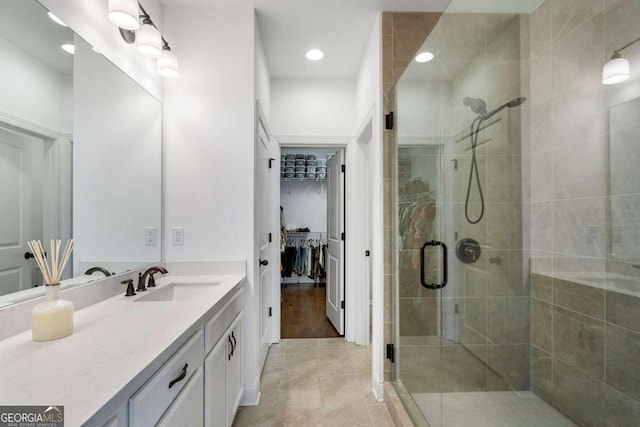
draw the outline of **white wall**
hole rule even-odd
[[[288,229],[307,228],[314,232],[327,232],[327,186],[326,182],[312,181],[282,182],[280,186],[280,203],[284,210],[287,225]]]
[[[356,88],[354,80],[342,79],[272,79],[272,102],[271,106],[272,116],[271,120],[272,130],[275,135],[339,136],[353,136],[357,126],[355,111],[356,101]]]
[[[372,311],[371,315],[372,375],[372,387],[376,398],[383,399],[383,332],[384,328],[383,305],[384,288],[383,229],[383,209],[382,205],[383,173],[382,125],[380,120],[382,116],[382,69],[381,14],[378,14],[372,28],[359,70],[356,84],[357,90],[356,104],[357,108],[356,124],[360,133],[366,134],[365,127],[370,117],[372,121],[372,132],[370,141],[358,142],[359,147],[356,157],[368,157],[359,163],[367,165],[367,169],[358,173],[369,177],[367,184],[370,189],[369,199],[371,224],[370,234],[372,239],[368,242],[371,253],[370,265],[372,281],[371,288]],[[356,331],[356,337],[368,336],[368,331]],[[356,248],[355,256],[362,256],[361,248]],[[351,209],[352,214],[356,215],[355,222],[361,213],[355,212]],[[358,305],[355,310],[363,310],[362,305]],[[362,270],[353,273],[363,274]]]
[[[157,98],[162,99],[162,78],[156,73],[156,60],[140,55],[137,51],[135,45],[128,45],[122,39],[117,28],[107,18],[107,0],[37,0],[45,7],[56,15],[87,42],[98,50],[127,74]],[[163,6],[160,0],[142,0],[142,4],[160,30],[163,31]],[[172,49],[180,59],[180,52],[173,49],[172,40],[165,35]]]
[[[255,53],[255,93],[256,99],[260,102],[263,113],[270,126],[271,112],[271,77],[262,39],[257,19],[255,19],[254,35]]]
[[[65,75],[38,59],[30,55],[4,38],[0,38],[0,58],[2,58],[2,77],[0,81],[0,91],[3,95],[0,99],[0,114],[6,114],[63,134],[71,133],[71,116],[70,101],[71,95],[70,76]]]
[[[165,10],[165,33],[180,56],[180,78],[165,82],[163,110],[164,163],[163,170],[164,256],[167,261],[196,260],[247,260],[247,284],[245,290],[245,398],[249,389],[257,396],[258,380],[259,309],[255,287],[254,220],[254,105],[255,101],[254,78],[254,10],[249,8],[216,8],[188,6],[167,6]],[[184,246],[170,245],[170,229],[177,226],[184,226]]]

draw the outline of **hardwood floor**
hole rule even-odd
[[[321,338],[338,337],[340,336],[326,316],[326,288],[300,285],[289,285],[282,288],[281,329],[281,338]]]

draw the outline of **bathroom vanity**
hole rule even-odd
[[[4,405],[64,405],[65,425],[129,426],[174,425],[179,420],[181,425],[231,426],[243,391],[243,339],[242,330],[244,273],[220,274],[186,274],[176,266],[175,272],[159,279],[156,287],[131,297],[124,297],[125,286],[118,295],[75,312],[74,334],[52,342],[32,342],[30,329],[0,342],[0,376],[4,380],[0,391],[0,401]]]

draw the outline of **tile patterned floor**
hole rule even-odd
[[[343,338],[319,338],[315,339],[286,339],[271,347],[262,376],[260,405],[255,407],[240,407],[232,427],[312,426],[325,427],[357,426],[386,427],[394,426],[384,404],[376,402],[371,391],[371,346],[358,346],[345,342]]]
[[[426,414],[429,422],[432,426],[438,426],[451,427],[567,427],[576,425],[554,408],[530,391],[512,392],[478,392],[444,393],[441,398],[438,393],[419,393],[413,394],[413,398],[423,414]],[[444,415],[442,418],[441,409]]]

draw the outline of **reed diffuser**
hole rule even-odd
[[[28,244],[40,269],[46,284],[46,300],[36,305],[32,310],[32,341],[48,341],[57,339],[73,334],[73,302],[59,299],[60,278],[73,249],[74,244],[73,240],[68,240],[61,255],[61,240],[51,240],[50,247],[50,258],[48,258],[42,244],[39,240],[31,240]]]

